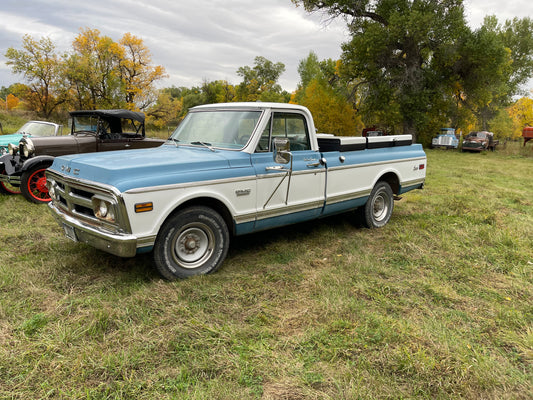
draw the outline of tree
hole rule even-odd
[[[331,87],[327,86],[324,82],[317,79],[312,79],[301,96],[300,104],[305,106],[311,111],[315,125],[319,132],[335,134],[341,136],[354,136],[361,132],[363,127],[360,120],[345,98],[336,95]]]
[[[427,120],[428,105],[440,91],[441,82],[448,82],[448,77],[435,76],[434,70],[435,53],[445,45],[453,42],[466,29],[461,0],[410,1],[406,0],[363,0],[359,1],[345,0],[338,1],[328,0],[292,0],[298,4],[303,4],[308,11],[325,10],[334,17],[340,16],[346,18],[352,39],[342,45],[343,74],[347,77],[360,79],[365,103],[378,112],[397,109],[405,133],[416,135],[418,128],[424,125]]]
[[[259,56],[254,58],[254,67],[245,66],[241,67],[237,70],[237,75],[241,76],[243,80],[236,88],[236,92],[235,101],[275,101],[282,102],[287,101],[290,95],[282,90],[281,86],[277,82],[282,73],[285,71],[285,66],[282,62],[274,63],[263,57]]]
[[[22,51],[9,47],[4,56],[9,60],[5,63],[11,66],[14,73],[22,74],[28,83],[24,99],[30,108],[45,118],[49,118],[52,113],[57,107],[66,102],[67,98],[67,93],[61,78],[60,72],[62,61],[59,56],[55,53],[55,47],[50,38],[44,37],[37,41],[29,35],[24,35],[22,42]]]
[[[307,58],[299,62],[298,70],[300,77],[298,88],[291,98],[291,103],[297,103],[305,106],[312,112],[314,121],[316,128],[322,132],[330,133],[338,135],[354,135],[362,130],[362,124],[360,119],[346,95],[345,91],[341,90],[336,84],[338,77],[336,67],[337,63],[330,59],[322,61],[319,61],[317,56],[314,52],[310,52]]]
[[[181,115],[183,108],[183,102],[182,98],[174,98],[168,90],[163,89],[159,91],[156,102],[149,107],[146,111],[146,123],[160,129],[170,125],[177,125],[179,121],[179,116]]]
[[[531,77],[533,73],[533,20],[527,17],[522,19],[514,18],[512,21],[508,20],[500,31],[505,47],[511,50],[511,57],[512,61],[511,66],[512,70],[509,82],[511,91],[511,95],[524,94],[523,86]]]
[[[98,29],[86,29],[81,31],[72,43],[74,52],[68,58],[65,74],[71,84],[75,101],[75,108],[82,109],[111,108],[122,108],[126,106],[127,102],[123,92],[123,88],[119,66],[124,50],[108,36],[101,36]]]
[[[533,99],[527,97],[523,97],[519,99],[511,106],[507,110],[512,121],[512,132],[511,136],[513,139],[517,139],[521,137],[523,128],[526,126],[533,126]]]
[[[203,96],[204,104],[213,103],[217,103],[230,102],[235,99],[235,87],[224,80],[210,81],[204,80],[201,89]]]
[[[487,17],[480,29],[470,33],[459,45],[459,52],[460,56],[455,64],[462,90],[457,95],[462,104],[473,112],[479,122],[481,129],[488,130],[489,121],[495,117],[501,109],[508,105],[514,90],[510,85],[510,78],[512,74],[512,62],[510,49],[504,46],[502,35],[498,31],[497,20],[493,17]]]
[[[142,39],[136,37],[127,32],[119,42],[121,49],[119,56],[119,63],[120,77],[124,85],[127,108],[132,109],[138,108],[143,109],[153,102],[153,98],[155,94],[154,82],[166,76],[163,66],[155,66],[151,65],[152,60],[149,49],[145,47]]]

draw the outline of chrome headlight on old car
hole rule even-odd
[[[97,196],[93,196],[92,201],[94,215],[98,218],[110,222],[115,222],[115,204],[111,200],[102,198]]]
[[[13,156],[17,154],[19,150],[19,146],[11,143],[9,143],[8,146],[8,150],[9,154]]]
[[[31,139],[30,138],[26,138],[20,142],[20,150],[22,155],[26,158],[28,158],[34,154],[35,148],[33,143]]]

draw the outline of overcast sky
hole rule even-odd
[[[22,36],[27,33],[37,40],[44,36],[53,39],[58,53],[70,51],[73,39],[80,33],[80,28],[95,29],[117,41],[127,32],[142,39],[151,52],[154,65],[163,65],[169,77],[159,83],[161,87],[176,86],[191,87],[201,85],[203,80],[225,80],[237,85],[241,79],[235,74],[238,68],[245,65],[252,66],[255,56],[263,56],[273,62],[283,62],[287,69],[280,79],[281,86],[288,91],[295,91],[299,78],[297,71],[298,63],[314,50],[319,59],[339,59],[341,43],[347,41],[345,25],[341,20],[328,22],[323,14],[309,14],[289,0],[95,0],[0,0],[0,86],[7,86],[16,82],[23,82],[23,76],[12,74],[4,56],[8,47],[22,49]],[[466,15],[471,27],[476,28],[482,23],[484,16],[495,14],[501,22],[516,17],[533,16],[533,3],[529,0],[464,0]]]

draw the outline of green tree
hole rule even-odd
[[[235,101],[270,101],[287,102],[290,96],[287,92],[283,91],[281,87],[277,82],[282,73],[285,71],[285,66],[282,62],[275,63],[263,57],[259,56],[254,59],[254,67],[247,66],[241,67],[237,70],[237,74],[243,78],[242,82],[236,87],[236,92]]]
[[[49,118],[56,109],[67,100],[67,91],[63,84],[60,72],[62,64],[62,59],[55,53],[55,46],[50,38],[44,37],[39,40],[35,40],[29,35],[24,35],[22,41],[22,50],[18,50],[14,48],[10,48],[6,51],[5,56],[8,60],[6,64],[12,67],[13,73],[22,74],[27,84],[23,99],[30,109],[36,112],[44,118]]]
[[[221,103],[230,102],[234,101],[235,97],[235,87],[224,80],[210,81],[204,80],[202,85],[201,90],[204,96],[205,104],[212,103]]]
[[[359,117],[349,101],[345,92],[339,89],[336,84],[338,80],[338,76],[336,72],[336,63],[331,59],[319,61],[317,55],[311,51],[306,59],[300,61],[298,68],[300,79],[297,90],[291,98],[291,102],[306,106],[312,113],[315,125],[320,132],[353,136],[360,132],[362,128],[362,124]]]
[[[352,39],[342,45],[343,74],[349,78],[361,79],[360,89],[367,108],[379,113],[390,112],[398,112],[405,133],[416,135],[419,128],[427,123],[428,106],[440,90],[441,82],[448,82],[449,78],[435,75],[434,61],[440,59],[434,55],[445,45],[453,42],[466,29],[461,0],[410,1],[406,0],[363,0],[359,1],[345,0],[338,1],[328,0],[292,0],[298,4],[303,4],[307,11],[325,10],[335,17],[340,16],[346,18]]]
[[[473,112],[479,122],[481,129],[488,130],[489,121],[497,115],[499,110],[508,105],[512,94],[509,82],[512,72],[511,66],[512,62],[510,49],[504,46],[503,39],[497,28],[497,20],[493,17],[487,17],[481,28],[469,34],[459,47],[459,57],[456,64],[462,89],[459,98],[463,105]]]
[[[165,127],[176,126],[179,122],[179,116],[182,114],[183,104],[182,98],[176,98],[171,95],[170,91],[164,89],[159,91],[157,99],[146,111],[146,123],[158,129],[161,129]]]
[[[503,40],[504,45],[511,50],[511,54],[512,64],[511,62],[512,72],[509,81],[512,96],[520,94],[524,96],[526,91],[532,88],[524,88],[524,86],[529,80],[533,74],[533,20],[528,17],[522,19],[516,18],[506,21],[505,25],[500,30]]]

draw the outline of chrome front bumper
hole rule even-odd
[[[63,228],[67,237],[72,240],[88,244],[98,249],[120,257],[132,257],[136,255],[138,239],[136,236],[130,234],[112,233],[102,230],[95,226],[89,225],[71,217],[55,206],[52,201],[48,205],[55,219]]]

